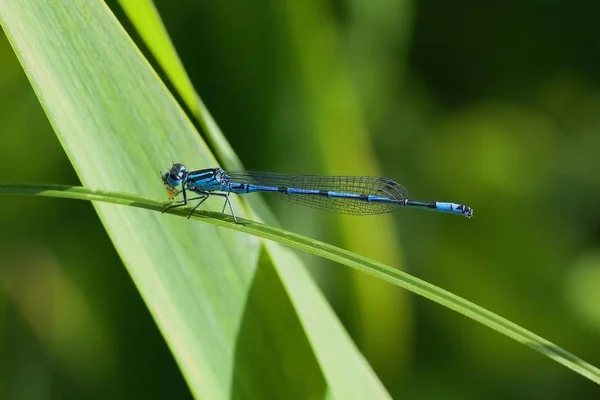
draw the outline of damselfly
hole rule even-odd
[[[448,202],[410,200],[406,189],[395,181],[382,177],[301,175],[281,174],[253,171],[227,172],[220,168],[213,168],[188,171],[183,164],[176,163],[161,177],[171,200],[175,199],[179,194],[183,194],[183,200],[166,208],[163,212],[173,208],[186,206],[189,201],[199,200],[188,217],[212,194],[225,198],[222,213],[228,205],[235,222],[238,223],[229,198],[230,193],[243,194],[258,192],[268,192],[277,193],[282,198],[291,202],[315,208],[339,213],[357,215],[371,215],[391,212],[401,207],[411,207],[461,215],[471,218],[474,210],[465,205]],[[193,192],[198,197],[188,198],[187,191]]]

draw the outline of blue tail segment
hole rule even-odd
[[[405,200],[404,206],[408,207],[412,207],[426,209],[439,212],[456,214],[459,215],[463,215],[470,219],[473,215],[473,210],[469,207],[461,204],[446,202],[429,202],[410,200]]]
[[[299,175],[280,174],[252,171],[227,172],[219,168],[188,171],[183,164],[176,163],[161,177],[170,197],[173,198],[182,192],[183,200],[165,209],[185,206],[191,200],[200,199],[194,210],[211,195],[215,195],[226,198],[223,210],[228,206],[237,223],[229,198],[230,193],[243,194],[261,192],[275,193],[287,201],[315,208],[339,213],[355,215],[369,215],[386,213],[394,211],[401,207],[421,208],[446,213],[461,215],[469,218],[473,217],[473,210],[468,206],[446,202],[426,202],[407,199],[408,193],[404,187],[391,179],[380,177]],[[193,199],[188,199],[187,190],[198,196]]]

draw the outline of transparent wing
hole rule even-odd
[[[368,215],[392,212],[402,205],[402,201],[407,198],[407,191],[403,186],[390,179],[382,177],[340,176],[298,175],[279,174],[256,171],[234,171],[227,174],[232,184],[238,183],[301,189],[339,192],[352,194],[381,196],[389,198],[390,202],[369,202],[364,199],[357,199],[308,194],[295,194],[277,193],[280,198],[290,202],[310,207],[343,214],[362,215]]]

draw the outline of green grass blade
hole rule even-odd
[[[294,393],[300,397],[347,397],[380,398],[388,396],[381,384],[350,340],[333,313],[295,256],[272,244],[267,245],[282,266],[277,269],[263,255],[261,242],[251,236],[141,209],[93,203],[103,224],[162,332],[194,394],[206,398],[285,396]],[[0,0],[0,22],[82,183],[86,186],[156,198],[165,197],[158,171],[176,160],[193,165],[216,165],[215,161],[185,115],[105,5],[99,0],[62,0],[28,1]],[[220,210],[221,205],[215,202],[210,205]]]
[[[139,33],[165,73],[168,77],[188,108],[193,111],[197,110],[198,100],[199,100],[195,91],[181,61],[175,52],[173,45],[158,14],[153,2],[144,0],[138,1],[120,0],[119,3],[133,24],[138,29]]]
[[[247,220],[242,220],[244,225],[239,225],[232,222],[232,218],[217,212],[198,210],[192,218],[234,230],[244,232],[332,260],[416,293],[493,329],[537,351],[585,377],[600,384],[600,370],[592,365],[545,339],[485,309],[447,291],[400,271],[373,260],[355,254],[343,249],[300,235],[274,227]],[[165,208],[165,203],[139,196],[87,189],[88,188],[53,185],[0,185],[0,194],[33,194],[43,196],[68,198],[84,200],[99,201],[142,208],[161,212]],[[189,210],[175,209],[168,212],[182,216],[188,216]]]
[[[145,43],[189,109],[200,124],[207,138],[218,158],[226,169],[235,170],[243,169],[241,162],[227,141],[225,137],[199,96],[196,92],[170,39],[156,8],[151,0],[118,0],[121,6]]]

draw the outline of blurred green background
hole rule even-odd
[[[271,202],[286,229],[324,240],[397,267],[466,298],[556,343],[595,365],[600,365],[600,244],[600,79],[600,30],[597,25],[600,3],[585,1],[460,2],[372,0],[219,2],[158,0],[157,7],[195,87],[248,169],[301,173],[386,175],[404,184],[417,199],[464,202],[476,210],[473,220],[409,209],[393,215],[364,218],[340,217],[275,201]],[[142,398],[191,397],[181,374],[90,204],[56,199],[1,197],[0,267],[0,398]],[[558,398],[600,395],[596,385],[535,352],[453,312],[400,289],[318,258],[302,255],[353,339],[393,397],[426,398]],[[0,38],[0,162],[5,182],[79,183],[5,37]],[[116,2],[107,2],[142,50],[151,58]],[[192,160],[180,160],[192,167],[203,168]]]

